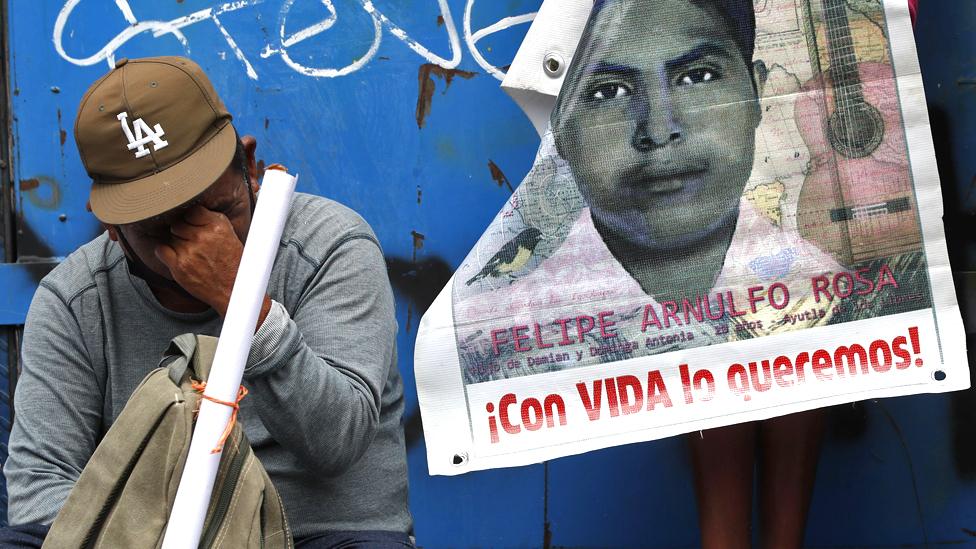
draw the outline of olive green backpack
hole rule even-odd
[[[192,387],[192,380],[206,381],[216,348],[216,338],[183,334],[172,341],[159,367],[148,374],[131,396],[122,412],[98,446],[53,524],[43,546],[47,549],[128,548],[139,549],[160,547],[188,451],[193,427],[202,395]],[[237,420],[225,443],[199,547],[208,549],[293,548],[293,542],[280,498],[265,470],[254,454]]]

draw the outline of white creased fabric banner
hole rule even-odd
[[[870,398],[960,390],[970,387],[963,327],[955,297],[943,232],[940,186],[907,4],[904,0],[786,0],[775,2],[744,0],[595,0],[584,21],[562,22],[570,36],[553,35],[551,49],[536,28],[560,28],[558,0],[546,0],[504,86],[523,105],[546,105],[531,98],[563,80],[533,167],[424,316],[417,339],[415,369],[431,474],[453,475],[479,469],[523,465],[582,452]],[[555,57],[566,61],[563,67],[543,63]]]

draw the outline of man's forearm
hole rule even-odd
[[[344,243],[311,286],[294,320],[280,303],[275,301],[255,337],[244,378],[263,423],[275,439],[325,474],[336,474],[355,462],[366,450],[373,438],[379,420],[382,393],[394,357],[396,325],[393,315],[393,300],[378,247],[367,238]]]

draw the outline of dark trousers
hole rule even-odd
[[[295,540],[295,549],[414,549],[414,545],[407,535],[402,533],[377,531],[352,531],[348,532],[336,532],[298,539]],[[24,525],[0,528],[0,549],[40,549],[49,527],[45,525],[35,524]]]
[[[295,549],[415,549],[415,545],[406,534],[397,532],[375,531],[344,531],[309,537],[299,539],[295,538]]]
[[[47,525],[35,524],[28,524],[24,525],[0,528],[0,549],[40,549],[42,545],[49,528]]]

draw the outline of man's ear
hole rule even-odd
[[[114,226],[108,225],[98,220],[98,222],[102,229],[109,232],[109,238],[114,241],[117,241],[117,234]],[[86,211],[91,213],[92,209],[90,200],[86,202]]]
[[[248,173],[249,174],[251,189],[256,194],[259,190],[259,182],[263,174],[258,173],[255,154],[257,144],[254,136],[250,135],[246,135],[240,138],[245,154]]]
[[[118,241],[118,232],[120,229],[115,225],[108,225],[103,223],[102,225],[108,233],[109,239],[112,241]]]

